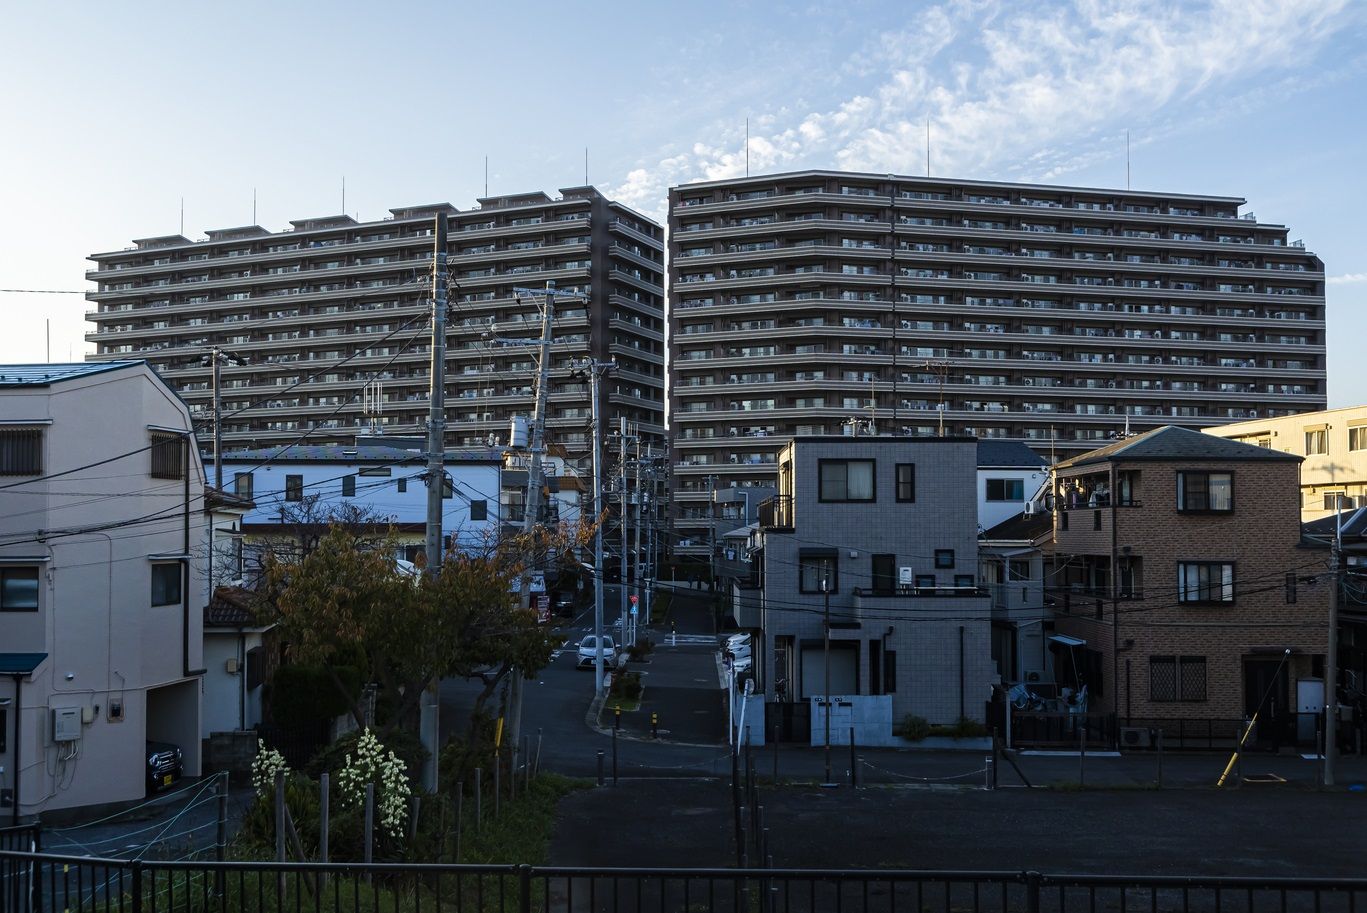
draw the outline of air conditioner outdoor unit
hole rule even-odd
[[[1023,512],[1024,516],[1030,517],[1034,516],[1038,508],[1035,502],[1028,502],[1025,503]]]
[[[1149,729],[1142,727],[1121,727],[1119,731],[1121,748],[1147,748],[1152,746],[1152,735]]]

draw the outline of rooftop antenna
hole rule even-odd
[[[749,118],[745,118],[745,157],[746,177],[750,177],[750,145]]]
[[[487,154],[484,158],[484,197],[487,198],[489,194],[488,187],[488,157]]]
[[[343,175],[341,179],[341,211],[343,215],[345,215],[346,209],[345,201],[346,195],[346,185],[345,176]]]
[[[1126,166],[1126,189],[1131,190],[1131,170],[1130,147],[1130,133],[1128,129],[1125,132]]]
[[[584,160],[585,164],[584,171],[584,182],[585,186],[589,186],[589,149],[586,145],[584,155]]]
[[[184,199],[182,195],[180,202],[180,234],[184,235]]]
[[[257,225],[257,190],[254,186],[253,191],[253,200],[252,225]]]
[[[926,176],[931,177],[931,137],[930,116],[927,114],[926,125]]]

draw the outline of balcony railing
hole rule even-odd
[[[795,526],[792,495],[778,495],[761,502],[759,506],[759,524],[762,529],[771,530],[792,530]]]
[[[990,594],[986,588],[978,586],[918,586],[906,584],[898,584],[892,587],[854,588],[852,593],[859,598],[921,598],[986,597]]]

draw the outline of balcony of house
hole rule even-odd
[[[853,588],[852,593],[855,609],[866,608],[886,611],[896,609],[902,601],[908,601],[922,609],[921,601],[930,599],[959,601],[965,599],[986,600],[990,599],[990,591],[972,580],[971,575],[961,575],[952,581],[936,579],[934,575],[923,575],[924,579],[914,580],[910,583],[894,582],[879,586]],[[982,606],[974,606],[974,610],[988,611],[990,604],[985,602]]]
[[[1144,561],[1142,557],[1122,550],[1115,557],[1114,588],[1112,584],[1112,558],[1110,554],[1074,553],[1061,550],[1055,555],[1055,567],[1049,584],[1045,589],[1045,598],[1058,614],[1100,617],[1106,605],[1113,600],[1128,602],[1142,601],[1145,597],[1144,584]]]
[[[758,511],[758,521],[761,529],[770,532],[792,532],[795,528],[794,498],[790,495],[775,495],[761,502]]]

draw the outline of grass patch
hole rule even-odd
[[[499,818],[492,818],[492,804],[486,799],[484,808],[485,818],[479,833],[475,832],[471,803],[465,803],[466,818],[461,845],[459,862],[473,864],[545,864],[549,842],[555,821],[556,806],[564,796],[588,786],[588,781],[573,779],[550,773],[542,773],[533,780],[529,792],[520,792],[516,800],[501,802]]]
[[[639,698],[615,697],[609,699],[606,704],[606,709],[610,711],[620,710],[624,712],[629,712],[639,710],[641,702]]]

